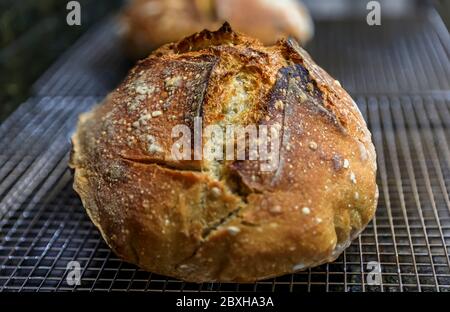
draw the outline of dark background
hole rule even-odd
[[[60,55],[78,38],[97,21],[101,19],[120,6],[122,0],[79,0],[81,7],[81,26],[68,26],[66,22],[67,11],[66,6],[68,1],[62,0],[0,0],[0,122],[4,120],[14,109],[20,103],[29,97],[30,88],[33,83],[49,66]]]
[[[120,0],[79,0],[81,6],[82,26],[67,26],[66,21],[66,5],[68,1],[62,0],[0,0],[0,123],[22,102],[29,97],[32,84],[54,61],[88,29],[99,20],[117,10],[124,1]],[[400,2],[427,5],[435,5],[449,28],[450,22],[450,0],[421,1],[411,0],[404,0]],[[317,0],[311,1],[305,0],[306,4],[310,7],[315,18],[330,18],[330,11]],[[353,12],[358,8],[364,10],[365,1],[359,0],[330,0],[335,6],[338,1],[345,12]],[[336,18],[348,18],[348,16],[339,16]],[[391,2],[401,0],[390,0],[385,3]]]

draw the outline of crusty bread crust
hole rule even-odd
[[[294,40],[282,40],[272,47],[265,47],[258,41],[232,31],[227,23],[216,32],[203,31],[176,43],[163,46],[135,66],[121,85],[106,98],[102,104],[80,117],[77,130],[73,137],[73,149],[70,166],[75,169],[74,188],[79,194],[88,213],[108,244],[120,257],[147,270],[189,281],[232,281],[247,282],[292,272],[334,260],[373,217],[377,205],[376,156],[370,133],[355,103],[342,87],[314,62]],[[239,161],[175,160],[170,157],[172,143],[171,128],[178,124],[192,125],[194,117],[201,117],[205,126],[213,124],[281,124],[280,166],[273,172],[261,172],[257,161]],[[232,114],[226,112],[238,95],[242,108]]]

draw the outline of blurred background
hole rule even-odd
[[[66,5],[68,1],[58,0],[0,0],[0,122],[4,120],[18,105],[30,96],[30,89],[35,80],[69,47],[84,33],[92,26],[106,16],[119,10],[126,1],[120,0],[80,0],[82,11],[82,21],[81,26],[68,26],[66,22]],[[304,0],[305,4],[310,10],[312,16],[315,21],[361,19],[367,15],[366,5],[367,1],[355,0]],[[448,28],[450,24],[450,1],[446,0],[425,1],[421,0],[385,0],[380,2],[382,6],[383,19],[400,19],[425,14],[428,8],[435,7],[443,18]]]

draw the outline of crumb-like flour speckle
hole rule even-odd
[[[362,161],[366,161],[368,157],[367,150],[365,146],[362,142],[359,142],[358,147],[359,147],[360,157]]]
[[[310,146],[308,147],[312,150],[317,150],[318,146],[316,142],[312,141],[311,141],[308,146]]]
[[[344,159],[343,164],[343,168],[348,169],[350,164],[349,165],[349,160],[348,159]]]
[[[231,226],[227,227],[228,234],[229,232],[231,235],[235,235],[239,233],[240,232],[240,228],[235,226]]]
[[[148,147],[147,148],[148,152],[154,154],[154,153],[158,153],[163,152],[163,148],[158,144],[157,143],[155,137],[151,135],[147,135],[146,138],[148,143]]]
[[[165,79],[164,84],[165,82],[165,88],[168,90],[170,90],[181,86],[182,81],[182,77],[178,76],[174,76],[176,77],[170,77]]]
[[[284,108],[284,104],[281,100],[277,100],[275,103],[275,108],[278,110],[282,110]]]
[[[135,89],[137,93],[143,95],[150,94],[154,91],[154,87],[149,87],[146,85],[137,85]]]
[[[356,177],[354,173],[355,172],[350,172],[350,181],[354,184],[356,184],[357,180],[356,182]]]
[[[294,265],[292,269],[294,271],[296,271],[304,269],[306,266],[305,264],[301,263]]]
[[[306,215],[309,215],[311,211],[309,207],[303,207],[302,209],[302,213]]]

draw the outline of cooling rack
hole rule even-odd
[[[89,109],[120,81],[130,65],[121,53],[114,17],[97,24],[57,61],[34,85],[34,96],[19,107],[0,127],[0,291],[128,291],[132,292],[233,291],[450,291],[450,204],[449,195],[450,173],[450,61],[450,40],[448,32],[435,11],[431,11],[421,17],[402,21],[388,21],[381,27],[371,27],[359,22],[322,22],[317,24],[316,38],[307,48],[316,61],[336,77],[355,99],[371,130],[378,157],[378,181],[380,196],[376,216],[367,228],[335,262],[297,273],[249,284],[219,283],[188,283],[144,271],[117,258],[110,250],[87,216],[78,197],[72,188],[72,175],[67,167],[70,139],[78,114]],[[74,260],[80,263],[81,285],[69,285],[67,264]],[[368,282],[372,263],[380,263],[382,281],[375,285]]]

